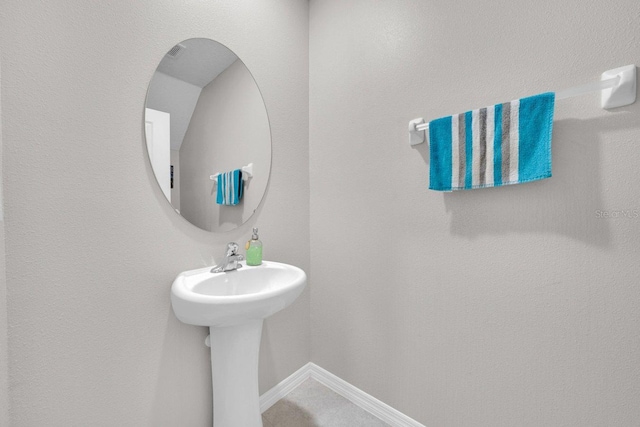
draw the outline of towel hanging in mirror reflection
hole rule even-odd
[[[244,184],[241,169],[237,169],[232,171],[218,174],[217,179],[217,190],[216,203],[220,205],[225,205],[229,206],[236,205],[241,201],[243,193]]]

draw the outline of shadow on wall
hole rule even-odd
[[[271,327],[268,317],[263,324],[260,346],[259,369],[258,367],[259,377],[259,383],[263,385],[263,381],[269,384],[276,384],[279,382],[277,376],[277,368],[274,357],[276,356],[272,343],[272,339],[269,337],[270,333],[270,325]],[[266,390],[262,391],[261,389],[260,394],[262,395]]]
[[[210,211],[208,218],[208,223],[205,229],[209,231],[228,231],[230,225],[234,229],[240,226],[244,223],[245,203],[245,197],[243,197],[237,205],[221,205],[215,204]],[[215,203],[217,191],[217,184],[213,184],[210,192],[211,200]],[[244,187],[243,192],[246,193],[250,190],[250,184],[251,180],[244,180]]]
[[[157,329],[158,332],[163,331],[162,348],[149,347],[149,358],[139,362],[155,374],[156,382],[155,390],[150,390],[153,394],[153,400],[149,410],[148,418],[152,426],[176,426],[213,425],[210,349],[204,345],[204,341],[209,332],[208,328],[184,324],[175,317],[171,308],[167,308],[167,326]],[[150,366],[152,360],[156,364]],[[161,355],[159,361],[156,355]],[[149,392],[148,389],[140,392]]]
[[[632,112],[628,110],[621,114],[585,120],[567,119],[554,121],[552,150],[553,178],[518,185],[447,193],[443,194],[446,211],[451,213],[451,232],[456,235],[472,238],[485,234],[501,234],[534,232],[564,235],[591,245],[605,247],[610,244],[610,223],[597,218],[596,211],[604,209],[601,164],[602,134],[629,126],[628,114]],[[429,154],[421,150],[423,158]]]

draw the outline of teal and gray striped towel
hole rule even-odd
[[[222,205],[237,205],[241,200],[243,192],[243,184],[242,171],[239,169],[236,170],[218,174],[216,203]]]
[[[434,120],[429,123],[430,165],[430,190],[446,191],[489,187],[520,183],[551,177],[551,141],[555,94],[550,92]]]

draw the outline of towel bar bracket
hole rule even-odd
[[[426,132],[422,131],[423,130],[418,130],[418,125],[425,124],[425,119],[421,118],[410,120],[409,125],[410,145],[415,146],[413,145],[418,145],[424,143],[426,138]]]
[[[604,109],[611,109],[629,105],[634,103],[636,99],[636,66],[634,64],[606,71],[602,75],[601,80],[611,79],[609,78],[619,77],[617,85],[611,88],[602,90],[601,101],[601,107]]]

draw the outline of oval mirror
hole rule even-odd
[[[258,86],[246,66],[230,49],[210,39],[194,38],[178,43],[165,54],[151,80],[147,93],[144,118],[147,150],[156,179],[166,198],[176,211],[195,226],[211,232],[229,231],[246,222],[256,210],[265,192],[271,168],[271,134],[266,108]]]

